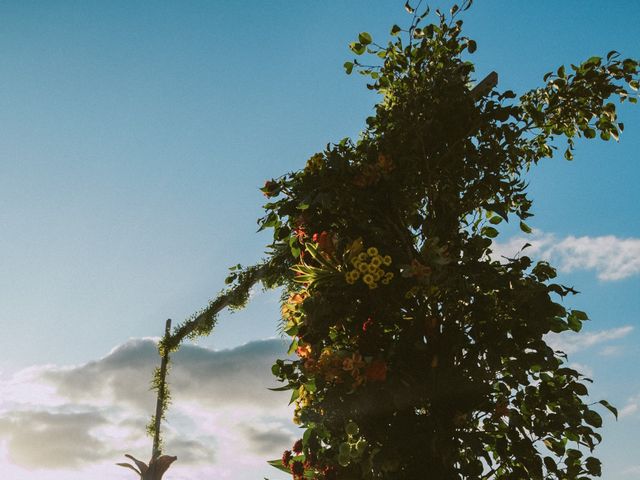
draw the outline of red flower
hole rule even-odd
[[[292,452],[288,450],[285,450],[282,456],[282,462],[285,467],[288,467],[291,459],[292,457]]]
[[[372,327],[374,322],[373,322],[372,318],[369,317],[363,324],[362,327],[363,332],[365,332]]]
[[[290,466],[291,473],[296,477],[302,478],[304,474],[304,466],[302,462],[298,461],[293,461]]]
[[[324,231],[319,234],[317,233],[313,234],[312,240],[317,243],[320,250],[331,253],[334,249],[333,239],[331,233]]]
[[[299,454],[301,453],[303,448],[303,444],[301,438],[294,443],[292,450],[297,454]]]
[[[332,466],[326,466],[323,471],[324,476],[325,480],[336,480],[337,478],[337,474],[336,469]]]
[[[387,367],[386,363],[382,360],[373,360],[369,365],[366,370],[365,375],[368,380],[373,381],[382,381],[386,380],[387,371]]]

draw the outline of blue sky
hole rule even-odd
[[[24,449],[36,444],[12,433],[30,407],[48,415],[82,414],[80,425],[99,414],[108,419],[130,417],[64,391],[54,374],[78,370],[92,360],[98,371],[125,347],[145,358],[142,338],[160,334],[165,317],[180,321],[202,306],[222,287],[227,266],[237,263],[251,264],[260,258],[269,238],[254,232],[264,199],[258,189],[267,178],[302,167],[308,157],[334,140],[357,135],[376,100],[358,76],[344,76],[342,64],[353,57],[346,46],[363,29],[384,40],[391,25],[409,21],[400,1],[234,2],[188,0],[183,2],[0,1],[0,54],[3,66],[0,78],[0,253],[0,324],[1,328],[0,397],[13,399],[0,404],[0,460],[16,479],[67,479],[100,462],[113,465],[106,442],[95,447],[104,454],[88,454],[73,463],[57,465]],[[530,174],[534,204],[535,252],[561,266],[561,280],[583,292],[570,303],[591,313],[584,339],[555,339],[572,350],[571,360],[585,367],[595,378],[594,399],[607,398],[626,412],[619,422],[607,421],[601,453],[607,479],[640,478],[640,464],[627,450],[640,451],[640,444],[633,434],[640,426],[640,394],[638,313],[640,309],[640,237],[639,192],[640,109],[624,105],[619,114],[626,127],[619,143],[592,141],[579,144],[573,163],[551,158]],[[616,49],[626,56],[640,57],[637,23],[640,7],[636,1],[602,2],[513,2],[493,0],[477,3],[464,17],[466,34],[479,43],[473,57],[479,79],[494,69],[500,74],[499,87],[521,93],[540,84],[544,72]],[[248,310],[223,316],[219,328],[190,352],[219,360],[211,349],[224,349],[232,357],[246,341],[277,356],[277,347],[265,340],[276,336],[278,313],[277,294],[257,294]],[[177,408],[175,442],[189,440],[188,413],[216,416],[192,391]],[[293,432],[281,417],[271,418],[255,404],[256,427],[242,427],[252,442],[276,430],[282,439]],[[244,454],[247,478],[270,474],[258,461],[268,448]],[[226,455],[218,454],[215,461],[184,465],[183,476],[205,466],[224,478]],[[206,445],[222,445],[218,432],[235,430],[230,423],[198,437],[206,456]],[[24,392],[41,390],[51,396],[39,403]],[[516,242],[506,231],[500,241],[505,249]],[[142,439],[133,446],[145,457]],[[84,412],[78,405],[95,405]]]

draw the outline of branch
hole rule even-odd
[[[209,306],[197,313],[175,329],[173,334],[166,341],[164,347],[170,350],[176,349],[185,338],[195,335],[198,335],[198,331],[209,330],[213,325],[208,326],[219,312],[228,307],[239,307],[245,304],[248,297],[250,289],[257,283],[264,279],[269,270],[269,266],[266,262],[250,267],[239,273],[236,285],[224,291],[216,298],[210,302]]]

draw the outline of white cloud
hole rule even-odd
[[[514,237],[503,243],[497,242],[493,245],[494,256],[498,258],[502,256],[511,257],[515,256],[527,242],[531,244],[522,254],[547,260],[557,265],[560,271],[567,272],[578,270],[592,270],[596,272],[599,279],[605,281],[621,280],[640,273],[640,238],[619,238],[613,235],[594,237],[585,236],[581,237],[569,236],[562,238],[558,238],[553,234],[537,232],[530,237]]]
[[[623,469],[622,474],[635,476],[636,477],[640,477],[640,465],[636,465]]]
[[[593,332],[583,332],[579,333],[571,332],[565,332],[560,334],[552,333],[545,336],[546,342],[555,350],[560,350],[567,354],[572,354],[592,347],[607,342],[623,338],[630,334],[634,328],[633,326],[625,326]]]
[[[640,394],[628,399],[627,403],[619,411],[619,416],[620,418],[632,416],[636,413],[640,412]]]
[[[114,465],[125,460],[124,452],[145,460],[150,454],[151,441],[145,434],[146,424],[155,404],[155,393],[149,390],[151,375],[159,359],[154,341],[150,339],[133,339],[115,348],[103,358],[83,365],[63,367],[48,365],[26,369],[0,381],[0,472],[11,472],[11,480],[72,480],[83,478],[131,479],[131,473]],[[186,344],[174,356],[169,378],[173,400],[164,429],[166,444],[165,452],[179,457],[170,470],[172,480],[185,480],[194,478],[247,479],[268,477],[274,480],[282,477],[266,463],[267,459],[278,457],[284,449],[290,447],[296,435],[296,428],[291,421],[292,410],[287,405],[288,392],[269,392],[268,387],[278,386],[269,369],[276,358],[285,356],[286,346],[280,339],[253,342],[230,350],[217,351]]]

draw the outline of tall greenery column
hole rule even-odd
[[[586,377],[566,366],[566,356],[545,344],[545,333],[580,330],[587,314],[564,308],[559,301],[574,290],[553,282],[556,272],[547,262],[536,262],[523,251],[515,258],[498,260],[491,253],[500,222],[515,221],[526,234],[531,206],[522,174],[559,150],[571,161],[575,138],[616,138],[623,127],[610,100],[637,101],[627,89],[638,87],[638,62],[612,53],[545,75],[545,85],[522,95],[494,89],[495,75],[488,77],[488,84],[473,89],[474,65],[464,59],[477,48],[475,42],[461,35],[462,21],[456,17],[467,5],[446,16],[438,12],[435,24],[422,24],[428,12],[413,12],[410,28],[393,27],[388,45],[377,45],[367,32],[350,45],[356,55],[370,54],[373,67],[360,60],[345,63],[346,72],[358,71],[371,79],[368,86],[382,97],[359,140],[345,139],[310,158],[303,170],[268,181],[262,191],[270,198],[261,227],[274,229],[271,263],[279,266],[286,289],[281,314],[297,360],[278,360],[272,372],[292,391],[296,422],[304,428],[302,438],[274,464],[298,478],[337,479],[543,479],[578,479],[600,475],[600,462],[590,453],[600,440],[601,415],[587,401]],[[598,403],[616,413],[605,400]]]

